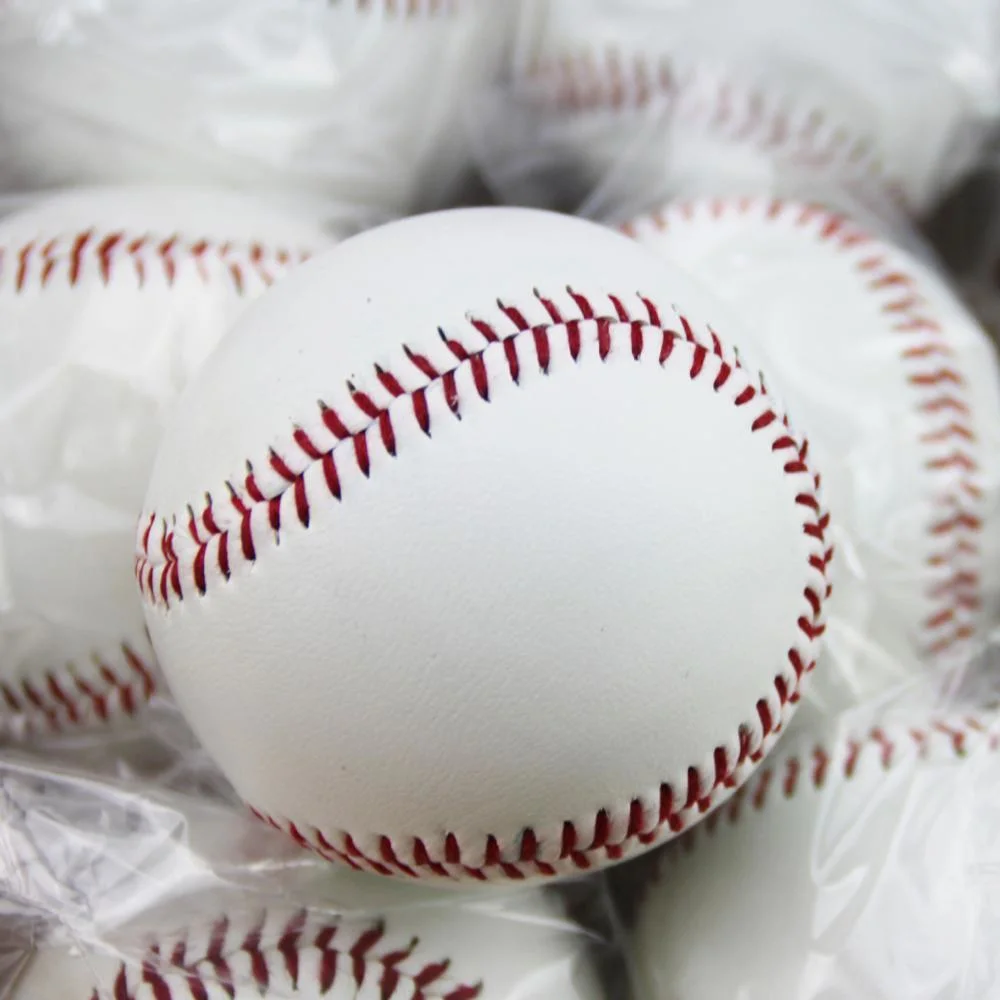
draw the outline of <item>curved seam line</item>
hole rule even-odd
[[[936,579],[929,583],[926,598],[933,612],[921,625],[930,654],[937,655],[974,636],[974,616],[981,603],[980,551],[977,542],[982,526],[982,518],[968,509],[980,492],[975,480],[979,465],[963,444],[947,445],[952,437],[975,443],[964,379],[942,327],[917,291],[920,283],[903,269],[886,267],[880,255],[854,261],[863,290],[884,301],[880,311],[891,333],[914,333],[927,337],[927,344],[906,348],[900,355],[903,371],[922,358],[942,356],[953,365],[905,376],[910,387],[924,390],[925,400],[917,409],[935,413],[935,407],[945,410],[941,426],[928,419],[931,429],[918,440],[930,456],[924,462],[924,469],[933,482],[935,471],[947,474],[952,468],[965,469],[956,492],[934,498],[941,514],[926,528],[931,550],[926,562],[931,567],[953,565],[945,580]],[[668,231],[675,216],[691,223],[697,216],[699,207],[705,206],[714,219],[730,214],[747,215],[756,210],[762,223],[790,218],[794,224],[812,226],[820,242],[828,243],[840,252],[863,254],[873,238],[842,216],[817,205],[796,205],[783,199],[764,200],[752,197],[740,199],[726,198],[684,202],[621,227],[626,234],[636,237],[645,220],[658,230]],[[935,550],[932,538],[938,533],[948,536],[941,549]],[[938,455],[932,446],[934,438],[943,438],[946,451]],[[970,556],[978,569],[963,568],[962,554]],[[933,636],[948,629],[939,639]]]

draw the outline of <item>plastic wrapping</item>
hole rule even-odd
[[[994,623],[1000,600],[1000,377],[995,348],[943,278],[920,259],[837,214],[803,202],[716,198],[679,201],[629,223],[625,230],[656,253],[689,269],[740,314],[744,329],[738,346],[746,364],[763,370],[770,389],[784,399],[794,425],[807,437],[831,513],[833,593],[824,659],[806,696],[828,713],[877,696],[923,672],[962,671],[981,648]]]
[[[91,759],[88,770],[8,753],[0,767],[0,880],[9,951],[0,975],[0,996],[7,1000],[54,1000],[58,997],[170,998],[219,997],[294,1000],[332,996],[456,998],[598,1000],[609,966],[607,929],[583,926],[579,915],[594,901],[546,889],[428,889],[334,868],[316,857],[305,857],[293,843],[206,791],[199,765],[190,770],[183,756],[170,757],[171,767],[146,768],[143,777],[114,775]],[[175,724],[168,711],[160,727],[166,732]],[[162,753],[150,738],[147,753]]]
[[[806,696],[821,712],[839,712],[930,672],[946,690],[981,650],[1000,600],[1000,381],[995,349],[912,224],[984,149],[1000,115],[998,8],[984,1],[957,5],[873,3],[801,6],[777,1],[756,6],[751,17],[724,2],[553,2],[524,8],[510,79],[491,98],[479,149],[485,173],[503,197],[555,204],[625,230],[660,255],[682,266],[727,304],[743,329],[736,347],[787,406],[794,427],[807,436],[823,480],[837,553],[825,661]]]
[[[0,189],[26,190],[63,185],[147,181],[218,184],[257,191],[352,230],[418,207],[438,205],[460,193],[470,169],[462,119],[463,101],[498,72],[507,7],[473,0],[362,3],[307,0],[290,5],[279,0],[190,0],[180,3],[157,0],[8,0],[0,6]]]
[[[639,999],[804,1000],[846,997],[969,1000],[996,996],[1000,983],[996,944],[1000,933],[1000,882],[997,878],[1000,810],[1000,721],[995,713],[966,709],[936,713],[914,707],[852,713],[827,726],[788,736],[764,767],[727,805],[678,841],[639,862],[623,895]]]
[[[605,875],[550,887],[422,887],[333,867],[247,815],[168,704],[150,710],[148,733],[127,746],[84,737],[34,756],[8,750],[0,766],[0,994],[3,1000],[54,1000],[103,988],[100,1000],[218,997],[287,1000],[325,996],[527,997],[550,1000],[699,1000],[703,997],[781,1000],[922,1000],[977,1000],[995,995],[1000,804],[1000,722],[992,704],[998,692],[992,660],[979,677],[981,687],[946,706],[925,688],[877,707],[871,704],[786,736],[760,770],[730,802],[675,842]]]
[[[684,0],[553,0],[525,5],[509,80],[490,100],[479,142],[481,168],[504,199],[561,204],[592,217],[621,219],[673,196],[769,193],[835,201],[842,207],[867,206],[884,216],[925,210],[975,160],[1000,112],[997,9],[989,0],[953,4],[861,1],[802,5],[788,0],[770,0],[752,8],[725,0],[695,3]]]
[[[833,588],[825,650],[803,694],[805,703],[771,757],[733,800],[673,843],[612,873],[637,1000],[979,999],[1000,995],[996,953],[1000,896],[995,874],[1000,770],[995,678],[1000,544],[1000,375],[987,333],[962,301],[970,284],[955,285],[912,226],[974,163],[997,123],[997,10],[993,4],[762,4],[749,11],[724,3],[554,3],[526,6],[511,76],[486,102],[478,148],[484,174],[502,198],[552,205],[621,227],[656,253],[684,267],[741,320],[740,362],[763,371],[768,388],[787,404],[793,428],[808,437],[831,514]],[[977,228],[954,242],[990,244],[989,217],[973,208]],[[981,276],[992,263],[970,264]]]
[[[0,732],[7,738],[129,719],[160,685],[135,588],[132,551],[136,516],[163,424],[178,393],[243,307],[303,258],[333,241],[313,224],[247,197],[206,188],[144,186],[68,192],[0,220],[0,589]]]
[[[425,1000],[980,1000],[1000,995],[1000,736],[997,615],[1000,593],[1000,388],[995,352],[910,224],[967,168],[998,114],[996,9],[984,0],[755,5],[686,1],[525,3],[506,87],[476,96],[497,65],[506,15],[469,4],[255,4],[67,3],[0,0],[0,174],[25,212],[0,224],[0,1000],[112,1000],[312,1000],[318,996]],[[792,723],[747,785],[665,848],[597,874],[548,886],[416,886],[331,864],[250,815],[152,673],[132,575],[135,516],[163,421],[178,393],[243,306],[301,260],[353,228],[454,191],[465,161],[457,96],[485,176],[504,199],[562,205],[615,226],[686,269],[720,302],[718,331],[742,329],[738,355],[790,409],[792,431],[806,433],[831,513],[833,592],[824,649]],[[40,203],[25,186],[138,177],[212,180],[269,193],[281,209],[214,190],[77,191]],[[605,720],[622,700],[607,699],[601,718],[574,733],[597,762],[611,736],[653,739]],[[549,766],[527,734],[522,768]],[[687,811],[708,811],[689,772]],[[962,277],[993,274],[979,250]],[[736,619],[720,600],[720,629]],[[438,251],[432,266],[459,269]]]

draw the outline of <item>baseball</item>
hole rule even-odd
[[[14,985],[11,1000],[74,998],[101,1000],[312,1000],[337,996],[368,1000],[409,1000],[414,997],[446,997],[452,1000],[507,1000],[515,995],[526,1000],[597,1000],[600,994],[586,955],[590,939],[561,913],[558,902],[537,892],[493,903],[395,899],[384,911],[332,914],[283,904],[256,911],[244,900],[238,909],[186,914],[187,922],[162,920],[162,930],[150,935],[145,952],[128,950],[120,957],[111,951],[52,945],[40,947]]]
[[[332,241],[313,226],[243,197],[208,190],[138,186],[123,189],[105,188],[57,195],[0,222],[0,491],[0,735],[18,737],[131,717],[155,691],[159,679],[132,576],[134,526],[164,417],[179,391],[245,305],[310,251],[327,246]]]
[[[994,349],[980,328],[935,274],[915,257],[868,234],[843,217],[800,203],[747,199],[705,200],[674,204],[624,227],[641,243],[695,272],[735,309],[755,317],[739,347],[768,373],[769,388],[787,402],[810,441],[834,519],[834,538],[838,553],[827,648],[837,665],[837,677],[852,698],[869,696],[920,666],[967,657],[989,625],[1000,598],[1000,465],[996,427],[1000,426],[1000,381]],[[828,669],[814,690],[817,694],[835,679]]]
[[[517,50],[516,76],[531,83],[544,104],[576,119],[581,141],[577,152],[589,166],[593,182],[610,184],[615,198],[693,196],[749,193],[860,199],[884,208],[899,204],[914,212],[926,211],[978,154],[977,137],[997,113],[1000,96],[992,72],[995,56],[988,4],[975,0],[960,11],[884,0],[853,10],[833,0],[804,7],[795,0],[768,0],[755,6],[753,18],[741,18],[742,6],[727,0],[695,4],[650,3],[643,0],[554,0],[533,6],[523,19]]]
[[[678,832],[730,794],[768,750],[791,714],[820,648],[830,556],[826,518],[808,452],[755,376],[728,360],[713,326],[714,298],[633,240],[580,219],[511,208],[457,210],[411,218],[356,236],[298,269],[241,318],[185,392],[160,446],[138,528],[136,570],[151,638],[174,695],[204,745],[256,813],[328,858],[382,874],[449,879],[543,878],[589,870],[626,858]]]
[[[717,813],[651,859],[637,897],[630,943],[643,996],[682,1000],[794,1000],[863,996],[867,998],[987,996],[994,966],[997,911],[988,873],[996,868],[996,787],[1000,772],[998,717],[955,714],[900,717],[856,736],[842,729],[789,737],[747,785]]]
[[[0,181],[10,189],[140,181],[206,183],[257,191],[354,228],[368,220],[401,213],[424,201],[435,204],[453,195],[471,160],[461,121],[461,100],[489,80],[499,64],[505,13],[477,0],[303,0],[291,6],[281,0],[260,0],[250,9],[238,0],[207,0],[165,5],[114,0],[98,5],[41,0],[28,4],[0,4]]]
[[[586,208],[603,216],[619,214],[620,204],[646,206],[657,199],[684,196],[807,191],[833,198],[859,198],[880,206],[903,199],[898,179],[890,173],[874,135],[873,122],[853,119],[849,110],[829,106],[806,89],[786,83],[784,88],[741,78],[730,68],[702,61],[691,62],[675,54],[627,53],[615,48],[542,57],[527,73],[537,100],[560,120],[552,131],[568,144],[582,174],[575,182],[588,185]]]

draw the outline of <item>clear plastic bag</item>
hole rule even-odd
[[[639,861],[616,886],[626,925],[638,1000],[713,998],[717,1000],[816,1000],[830,998],[969,1000],[996,996],[1000,986],[996,947],[1000,929],[1000,883],[996,876],[1000,809],[1000,722],[995,712],[955,703],[950,711],[929,709],[925,698],[860,709],[787,737],[757,775],[728,804],[676,842]]]
[[[1000,392],[995,355],[908,224],[966,167],[996,109],[993,9],[975,0],[951,6],[856,3],[809,8],[774,2],[745,31],[729,3],[567,3],[525,6],[510,87],[487,94],[468,115],[485,174],[503,196],[562,205],[616,225],[681,263],[729,305],[752,335],[738,345],[743,364],[758,367],[812,443],[833,511],[836,569],[828,641],[791,728],[743,790],[667,848],[596,876],[544,887],[415,886],[334,866],[252,818],[166,697],[155,693],[137,725],[35,728],[31,746],[5,747],[0,762],[0,999],[48,1000],[102,988],[117,1000],[342,996],[578,1000],[630,998],[629,967],[636,1000],[931,1000],[975,1000],[1000,994],[996,874],[1000,764],[994,627],[1000,600]],[[311,102],[273,143],[280,101],[263,101],[255,124],[242,120],[265,42],[283,72],[316,70],[294,84],[297,97],[329,95],[341,84],[325,72],[346,55],[299,31],[349,14],[304,4],[287,24],[264,2],[230,23],[223,3],[202,6],[181,37],[162,35],[200,71],[223,38],[228,56],[172,94],[163,84],[156,5],[32,5],[9,3],[0,76],[25,71],[16,104],[0,108],[0,130],[21,137],[0,162],[20,171],[64,142],[86,176],[98,176],[107,127],[126,141],[114,176],[148,172],[169,138],[124,95],[99,123],[64,95],[96,71],[84,51],[113,52],[94,80],[110,91],[137,38],[152,108],[190,108],[210,89],[234,118],[226,122],[199,108],[173,138],[170,176],[202,173],[278,192],[300,205],[322,203],[324,218],[369,218],[412,199],[435,133],[422,114],[402,116],[394,72],[377,84],[387,109],[380,143],[365,129],[352,132],[351,155],[333,165],[323,144],[367,104],[320,122]],[[130,354],[112,337],[99,352],[106,365],[40,367],[34,385],[97,383],[115,426],[137,427],[136,413],[164,411],[222,323],[219,302],[158,297],[157,318],[196,315],[206,321],[192,338],[151,338],[148,354]],[[8,490],[4,506],[31,525],[43,520],[45,490]],[[654,95],[660,38],[696,60],[666,75],[666,95]],[[92,430],[97,410],[62,421],[59,443]],[[48,591],[37,608],[68,610],[81,625],[78,599]],[[384,22],[365,41],[385,60],[394,26]],[[190,260],[177,273],[182,287],[203,288],[201,266]],[[79,312],[107,327],[99,288]],[[718,104],[734,77],[745,81],[728,118]],[[223,261],[247,269],[261,258],[244,245]],[[64,254],[37,265],[53,281],[73,258]],[[454,89],[450,45],[430,46]],[[753,115],[771,114],[771,130],[747,143]],[[9,399],[6,442],[27,424]],[[135,459],[135,441],[122,434],[114,460]],[[584,47],[620,55],[568,63]],[[432,118],[447,102],[415,90]],[[98,599],[86,573],[75,574],[76,591]],[[18,463],[6,458],[0,482],[16,479]],[[169,236],[147,220],[154,250]],[[113,309],[121,333],[137,319]],[[13,662],[0,637],[0,675]],[[254,233],[200,234],[252,242]],[[209,274],[232,277],[216,259]],[[62,460],[81,451],[53,446]],[[499,48],[478,52],[485,67]]]
[[[6,1000],[55,1000],[56,996],[160,997],[265,997],[274,1000],[337,995],[368,997],[418,996],[597,1000],[615,972],[601,882],[567,889],[425,888],[330,866],[206,789],[202,766],[181,753],[165,756],[171,766],[145,769],[141,777],[113,775],[113,753],[85,769],[58,765],[57,758],[7,754],[0,767],[0,877],[4,918],[11,926],[0,968],[0,995]],[[166,709],[160,731],[180,733],[183,724]],[[157,741],[148,736],[147,755]]]
[[[484,173],[501,197],[560,207],[620,227],[697,278],[741,319],[740,357],[787,406],[794,429],[808,437],[831,513],[833,589],[826,645],[791,726],[772,755],[734,799],[676,841],[610,873],[637,1000],[912,1000],[925,997],[974,1000],[1000,994],[996,955],[1000,887],[995,877],[1000,764],[995,706],[1000,503],[1000,380],[995,349],[932,251],[911,226],[976,160],[997,122],[996,11],[992,5],[758,5],[752,14],[725,3],[679,3],[538,3],[525,13],[512,78],[488,96],[478,150]],[[989,242],[989,228],[957,239]]]
[[[418,207],[437,206],[456,195],[468,178],[469,158],[462,120],[463,101],[498,72],[508,12],[480,2],[350,3],[202,0],[181,3],[72,0],[13,0],[0,7],[0,188],[16,190],[66,185],[144,181],[215,184],[262,192],[272,199],[319,214],[326,221],[353,230]]]
[[[876,2],[802,4],[777,0],[755,5],[752,12],[729,0],[693,3],[682,0],[553,0],[524,6],[509,80],[488,99],[478,140],[480,167],[503,199],[564,204],[591,217],[621,219],[674,196],[768,194],[826,200],[856,211],[861,206],[883,216],[925,211],[975,160],[1000,112],[997,48],[1000,42],[995,5],[979,0],[959,4]]]
[[[204,187],[139,185],[70,191],[42,199],[0,219],[0,555],[0,735],[21,738],[84,726],[127,723],[161,686],[136,594],[132,563],[135,519],[162,427],[179,392],[241,310],[292,267],[334,241],[314,223],[247,196]]]
[[[833,590],[825,652],[806,698],[821,711],[835,714],[928,674],[947,686],[947,677],[964,671],[983,647],[1000,605],[1000,380],[995,348],[944,277],[925,259],[820,206],[792,200],[717,197],[673,202],[626,225],[626,231],[657,253],[691,270],[742,317],[744,339],[737,345],[746,364],[763,369],[769,388],[784,400],[794,425],[808,439],[830,509],[835,552],[832,569]]]

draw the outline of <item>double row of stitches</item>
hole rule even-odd
[[[122,963],[113,982],[112,996],[117,1000],[204,1000],[220,989],[228,996],[236,996],[242,989],[253,988],[263,997],[273,990],[283,996],[286,990],[310,996],[354,995],[359,992],[385,1000],[474,1000],[482,991],[482,983],[464,984],[451,979],[449,960],[420,955],[420,941],[414,937],[401,946],[388,940],[383,922],[362,924],[312,917],[304,909],[284,917],[262,914],[250,924],[236,923],[228,916],[220,917],[211,927],[207,941],[196,946],[185,933],[173,940],[152,941],[141,964]],[[96,989],[92,1000],[100,1000]]]
[[[584,351],[596,351],[603,362],[614,352],[628,352],[636,362],[686,366],[687,375],[723,397],[720,404],[748,408],[747,433],[767,433],[777,462],[798,487],[794,497],[811,550],[804,570],[803,611],[794,623],[800,642],[790,648],[770,691],[760,699],[731,746],[715,749],[712,769],[689,768],[684,790],[663,783],[656,803],[633,798],[624,812],[598,811],[588,829],[564,822],[556,860],[548,860],[533,829],[522,830],[514,858],[490,835],[474,860],[465,858],[457,835],[448,833],[439,852],[417,836],[402,845],[385,835],[367,835],[364,847],[351,833],[302,829],[293,822],[255,810],[256,814],[307,847],[356,868],[387,874],[517,878],[592,867],[597,856],[616,859],[679,830],[737,785],[742,775],[760,760],[798,696],[800,681],[815,665],[814,649],[825,628],[824,603],[829,593],[828,568],[832,553],[825,540],[829,520],[818,499],[818,480],[808,472],[805,447],[770,406],[765,387],[750,381],[710,330],[697,330],[682,316],[675,316],[676,330],[666,325],[658,305],[640,295],[644,315],[631,316],[621,297],[607,295],[609,308],[600,312],[588,296],[566,289],[577,315],[568,316],[552,297],[534,293],[550,321],[531,325],[517,306],[498,304],[509,331],[481,319],[470,318],[465,343],[440,331],[441,340],[455,363],[448,370],[436,367],[426,355],[404,347],[408,371],[374,370],[383,402],[348,385],[350,412],[319,403],[319,424],[328,438],[324,443],[298,425],[290,436],[295,452],[267,458],[268,491],[251,462],[242,484],[227,483],[227,499],[217,506],[210,495],[198,509],[190,505],[183,517],[148,512],[141,525],[135,573],[146,602],[167,611],[175,602],[197,598],[230,580],[241,563],[254,563],[261,545],[280,534],[289,519],[302,529],[309,526],[317,489],[323,502],[340,501],[342,462],[352,463],[366,478],[371,472],[371,448],[396,456],[395,420],[411,418],[428,437],[433,433],[428,391],[441,391],[451,417],[459,417],[465,404],[458,387],[470,381],[476,400],[489,403],[491,386],[484,352],[500,352],[504,363],[496,369],[517,385],[524,364],[548,374],[554,338],[561,338],[570,358],[576,362]],[[725,389],[739,369],[737,387]],[[374,836],[378,847],[364,849]]]
[[[222,242],[203,237],[164,236],[94,228],[12,244],[0,243],[0,310],[4,294],[37,294],[61,288],[78,288],[98,283],[110,288],[120,279],[127,287],[144,285],[150,280],[172,287],[180,274],[197,276],[206,285],[224,280],[231,292],[242,296],[269,286],[289,268],[309,256],[303,252],[273,247],[257,242]],[[94,721],[106,721],[115,715],[132,716],[156,691],[156,674],[149,656],[124,639],[114,653],[93,650],[85,662],[54,663],[41,674],[32,668],[31,676],[0,679],[0,699],[13,719],[2,724],[6,735],[23,735],[40,730],[55,732]]]
[[[97,281],[109,287],[117,279],[141,286],[154,277],[171,286],[180,272],[197,274],[205,284],[224,278],[238,295],[270,284],[292,265],[306,259],[308,253],[269,246],[256,242],[217,241],[207,238],[190,238],[176,234],[163,237],[123,230],[102,230],[95,227],[80,232],[36,239],[16,245],[0,244],[0,295],[9,292],[20,294],[61,286],[75,287],[84,283]]]
[[[819,207],[747,198],[710,201],[701,209],[718,219],[731,213],[754,214],[764,221],[791,221],[795,226],[808,227],[819,239],[852,256],[862,287],[878,298],[880,310],[890,330],[899,336],[901,363],[924,429],[919,439],[923,457],[922,464],[932,486],[936,515],[926,529],[932,545],[926,566],[930,580],[925,593],[931,610],[921,624],[924,651],[936,656],[973,639],[981,603],[981,545],[983,492],[981,487],[977,435],[966,381],[948,333],[920,293],[918,279],[901,268],[871,237],[841,217]],[[665,231],[670,229],[670,211],[690,221],[700,209],[697,203],[683,203],[649,217],[650,224]],[[634,226],[625,229],[635,236]]]

